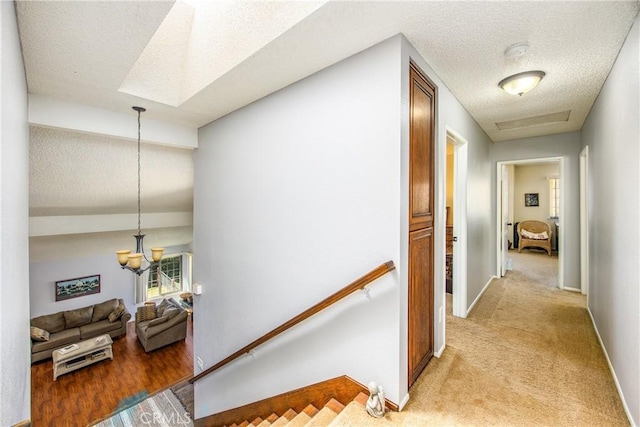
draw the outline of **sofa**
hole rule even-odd
[[[108,333],[113,339],[126,334],[126,327],[131,315],[127,310],[122,299],[114,298],[99,304],[37,317],[31,319],[31,359],[32,363],[50,358],[55,349],[74,343]]]
[[[188,313],[180,304],[173,299],[163,299],[160,304],[148,303],[143,306],[137,308],[135,320],[136,330],[137,337],[146,352],[152,351],[169,344],[186,339]]]

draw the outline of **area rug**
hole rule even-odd
[[[119,412],[123,410],[127,409],[143,401],[149,397],[149,393],[145,390],[140,392],[121,400],[118,404],[114,412]]]
[[[193,426],[193,422],[189,413],[180,402],[172,391],[169,389],[147,398],[141,402],[121,411],[106,419],[96,424],[97,427],[135,427],[139,426],[172,427],[177,426],[186,427]]]

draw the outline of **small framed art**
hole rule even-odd
[[[539,206],[539,193],[525,193],[525,206],[528,207],[535,207]]]

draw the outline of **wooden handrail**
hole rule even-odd
[[[395,269],[394,261],[388,261],[330,296],[286,322],[232,354],[223,360],[212,366],[190,379],[189,382],[192,384],[234,360],[287,330],[321,311],[352,293],[363,288],[367,285],[385,274]]]

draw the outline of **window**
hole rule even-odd
[[[191,263],[191,254],[175,254],[164,256],[159,264],[152,266],[149,271],[147,286],[147,299],[151,299],[170,294],[186,291],[190,289]]]
[[[553,178],[549,178],[549,196],[550,194],[549,202],[550,212],[549,214],[550,218],[559,218],[559,201],[560,197],[559,178],[555,177],[551,177]]]

